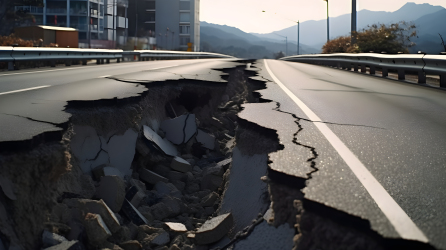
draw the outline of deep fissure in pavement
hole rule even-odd
[[[412,246],[422,249],[427,246],[400,240],[386,240],[371,230],[368,222],[306,199],[301,191],[317,169],[318,149],[300,142],[298,137],[306,127],[301,123],[308,120],[282,110],[279,102],[264,99],[256,90],[265,89],[268,78],[254,79],[259,75],[255,64],[247,69],[242,66],[220,69],[222,81],[213,81],[186,79],[159,81],[139,81],[124,79],[114,80],[147,87],[146,91],[137,96],[120,99],[107,99],[91,101],[69,100],[65,110],[72,116],[66,124],[55,124],[63,130],[49,135],[40,135],[29,141],[17,143],[0,152],[0,183],[3,191],[0,196],[0,244],[17,249],[38,249],[60,244],[72,244],[66,249],[133,249],[241,249],[388,249]],[[275,103],[275,112],[292,116],[296,129],[290,136],[294,145],[308,149],[313,155],[305,160],[312,169],[303,179],[273,170],[269,154],[284,150],[277,131],[238,117],[245,103]],[[218,227],[210,226],[211,219]]]

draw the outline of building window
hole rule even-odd
[[[190,10],[190,1],[180,1],[180,10]]]
[[[187,46],[188,44],[189,42],[190,44],[190,37],[180,37],[180,45],[183,46]]]
[[[190,26],[188,25],[180,25],[180,34],[190,34]]]
[[[180,22],[190,22],[190,13],[180,13]]]

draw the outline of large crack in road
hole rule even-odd
[[[90,83],[92,90],[104,90],[105,93],[75,93],[73,86],[57,86],[57,92],[62,91],[62,97],[54,98],[55,89],[48,88],[49,93],[42,92],[44,97],[27,99],[31,106],[38,99],[46,105],[53,104],[49,110],[59,113],[38,118],[38,113],[29,114],[24,106],[11,115],[50,124],[60,129],[52,136],[44,135],[55,131],[38,130],[29,138],[0,142],[0,184],[3,190],[0,195],[0,245],[16,249],[37,249],[59,244],[70,244],[81,249],[127,249],[131,247],[150,249],[315,249],[429,249],[428,245],[416,242],[384,238],[372,229],[368,221],[305,197],[305,189],[315,173],[321,174],[325,169],[318,166],[326,148],[315,145],[316,134],[311,126],[315,122],[290,109],[290,103],[265,71],[262,61],[237,60],[212,63],[194,70],[195,64],[168,70],[152,70],[94,80]],[[180,143],[175,143],[168,139],[171,134],[180,134]],[[323,122],[332,125],[378,128],[360,125]],[[172,122],[178,129],[171,130],[162,125],[167,121]],[[87,88],[87,83],[78,83],[79,87]],[[13,190],[16,200],[11,198],[9,190]]]

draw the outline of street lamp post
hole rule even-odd
[[[329,7],[328,0],[323,0],[327,2],[327,43],[330,39],[329,38]]]
[[[286,39],[285,42],[286,40],[286,51],[285,56],[288,54],[287,47],[287,36],[283,36],[273,32],[273,34],[283,37]]]
[[[300,22],[299,20],[297,21],[292,20],[288,19],[287,20],[294,22],[298,23],[297,24],[297,53],[299,56],[300,52],[299,46],[300,44],[299,40],[300,36]],[[286,49],[287,51],[287,37],[283,36],[282,37],[286,37]],[[261,12],[265,12],[267,11],[263,11]],[[273,33],[277,35],[279,34]],[[278,35],[280,36],[282,35]]]
[[[297,55],[300,55],[300,47],[299,49],[300,42],[299,40],[300,36],[299,38],[300,34],[299,35],[300,31],[300,21],[297,21]]]

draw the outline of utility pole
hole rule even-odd
[[[297,35],[297,55],[300,55],[300,50],[299,48],[300,42],[299,40],[300,36],[299,32],[300,34],[300,21],[297,21],[297,28],[298,26]]]
[[[356,39],[357,39],[356,35],[357,29],[357,13],[356,0],[352,0],[352,6],[351,23],[351,43],[354,44],[356,43]]]
[[[323,0],[327,2],[327,43],[330,39],[329,38],[329,2],[328,4],[329,0]]]

